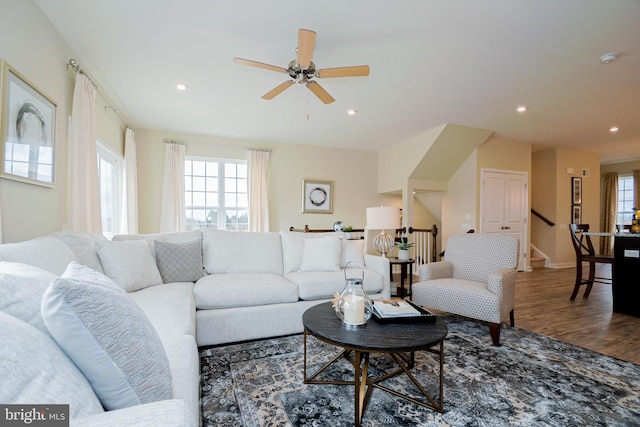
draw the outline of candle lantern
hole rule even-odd
[[[345,286],[335,305],[335,310],[336,314],[342,321],[345,326],[350,327],[365,326],[367,321],[371,318],[373,307],[373,302],[366,293],[363,288],[364,270],[360,264],[355,262],[350,262],[345,265],[344,271],[345,277]],[[355,268],[348,269],[351,264],[358,266],[360,271],[360,277],[348,277],[349,270],[354,270]]]

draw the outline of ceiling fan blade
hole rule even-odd
[[[260,68],[283,73],[287,73],[287,69],[280,67],[276,66],[255,61],[245,59],[241,58],[234,58],[233,62],[240,65],[245,65]]]
[[[261,98],[266,100],[270,100],[281,93],[288,88],[292,86],[295,82],[294,80],[290,80],[283,83],[279,85],[273,89],[262,96]]]
[[[314,81],[309,81],[306,85],[309,89],[312,92],[325,104],[329,104],[335,101],[335,99],[323,88],[318,83]]]
[[[349,77],[364,76],[368,76],[370,72],[369,65],[362,65],[360,66],[355,66],[332,68],[328,68],[322,69],[317,71],[315,75],[319,78]]]
[[[297,57],[297,61],[300,66],[306,69],[310,64],[315,43],[316,35],[314,31],[304,29],[300,29],[298,35]]]

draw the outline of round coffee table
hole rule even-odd
[[[380,324],[371,318],[364,327],[345,327],[335,313],[330,302],[313,306],[303,313],[304,339],[304,384],[313,384],[354,385],[355,426],[360,426],[365,409],[373,388],[377,388],[420,405],[443,412],[443,402],[444,340],[448,332],[446,323],[438,316],[434,322],[388,323]],[[426,351],[439,355],[439,396],[437,400],[431,396],[410,372],[414,364],[414,351]],[[307,339],[309,335],[332,345],[343,348],[341,352],[311,376],[307,377]],[[354,355],[353,359],[349,358],[354,367],[354,381],[328,381],[316,380],[317,376],[344,355],[348,357],[351,351]],[[390,355],[398,365],[398,369],[374,379],[368,377],[369,357],[371,353],[385,353]],[[425,397],[426,401],[402,394],[381,384],[385,380],[404,372]]]

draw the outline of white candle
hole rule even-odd
[[[349,324],[359,325],[365,323],[364,306],[364,297],[360,296],[352,295],[347,295],[343,298],[344,302],[343,308],[344,312],[344,321]]]

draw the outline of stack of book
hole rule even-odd
[[[399,301],[374,301],[373,309],[374,315],[374,319],[383,323],[392,323],[418,321],[422,322],[435,320],[436,316],[432,313],[407,301],[397,300]]]
[[[384,318],[389,317],[405,317],[420,316],[421,314],[414,306],[405,301],[393,301],[389,302],[377,301],[374,304],[374,309],[380,317]]]

